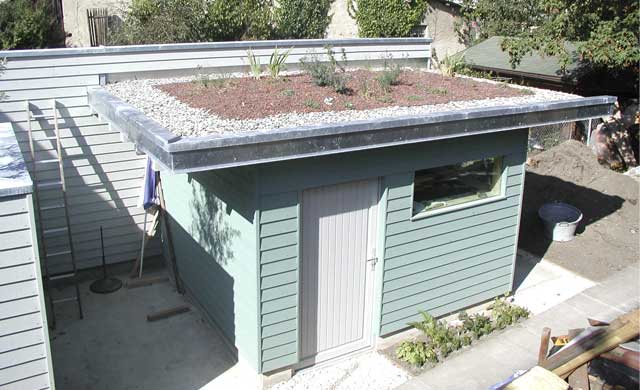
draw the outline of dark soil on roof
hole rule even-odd
[[[234,119],[255,119],[280,114],[295,112],[299,113],[372,109],[393,106],[415,106],[439,104],[455,101],[475,100],[499,97],[511,97],[525,95],[528,91],[510,87],[504,84],[485,83],[463,78],[445,77],[437,74],[418,71],[403,71],[396,85],[392,85],[387,93],[376,80],[380,72],[359,70],[348,73],[349,79],[347,83],[348,92],[344,94],[336,93],[331,87],[320,87],[314,84],[310,76],[303,74],[274,79],[265,77],[258,80],[251,78],[228,78],[215,80],[202,78],[194,82],[159,85],[158,88],[192,107],[204,109],[223,118]]]

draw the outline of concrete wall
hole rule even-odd
[[[66,33],[71,34],[66,41],[68,47],[85,47],[90,46],[90,41],[87,16],[87,9],[92,8],[108,8],[108,15],[122,15],[130,3],[130,0],[62,0],[64,27]]]
[[[459,7],[450,3],[438,0],[431,0],[425,17],[424,23],[426,26],[425,36],[433,39],[432,47],[435,51],[438,60],[444,59],[447,55],[451,55],[465,49],[465,45],[459,42],[457,33],[455,27],[456,20],[459,16]]]
[[[419,319],[419,310],[426,310],[438,316],[459,310],[510,291],[515,259],[518,214],[520,209],[528,130],[482,135],[431,142],[260,165],[256,167],[260,194],[260,294],[269,296],[269,309],[261,317],[262,371],[270,371],[298,363],[299,337],[298,301],[295,296],[299,282],[300,246],[296,234],[302,224],[299,209],[302,190],[320,186],[381,177],[384,191],[379,203],[380,215],[378,240],[385,249],[377,268],[374,304],[374,335],[380,336],[408,327],[408,322]],[[413,174],[418,170],[492,156],[505,156],[506,197],[485,204],[473,206],[431,217],[414,220],[411,211]],[[272,269],[284,270],[273,275]]]

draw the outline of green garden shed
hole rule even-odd
[[[608,114],[615,99],[606,96],[585,98],[563,94],[528,93],[511,100],[479,100],[461,105],[453,104],[392,114],[387,111],[360,111],[353,120],[331,121],[332,116],[346,115],[324,110],[314,123],[218,133],[181,134],[165,124],[201,114],[198,110],[184,116],[168,107],[145,106],[153,92],[145,92],[147,80],[88,89],[90,109],[159,166],[179,274],[189,294],[226,337],[240,359],[249,363],[258,374],[297,369],[375,348],[381,338],[406,330],[423,310],[440,317],[512,291],[528,141],[528,128],[593,118]],[[426,40],[357,40],[338,42],[334,45],[426,45]],[[319,47],[327,42],[279,42],[280,47]],[[267,42],[264,48],[266,57],[275,45]],[[495,83],[488,81],[477,90],[490,89]],[[134,92],[146,96],[138,100],[129,96]],[[429,51],[415,49],[422,56]]]

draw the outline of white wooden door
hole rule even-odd
[[[377,179],[311,189],[304,192],[302,199],[302,252],[301,281],[301,366],[319,363],[372,345],[371,316],[375,260],[376,222],[377,217],[378,183]]]

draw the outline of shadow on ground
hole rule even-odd
[[[81,284],[81,293],[85,310],[85,318],[79,321],[74,305],[61,306],[58,312],[58,328],[51,333],[53,361],[57,387],[66,390],[148,389],[161,390],[179,389],[194,390],[202,388],[215,379],[232,369],[238,360],[228,348],[217,330],[210,325],[195,306],[190,312],[152,323],[146,321],[146,314],[184,303],[187,299],[177,293],[171,284],[165,283],[134,289],[123,288],[113,294],[99,295],[91,293],[88,287],[90,280]],[[121,280],[126,280],[125,274],[119,274]]]
[[[612,270],[619,270],[636,261],[638,252],[637,215],[637,197],[626,199],[620,196],[566,181],[554,176],[528,172],[526,176],[519,241],[519,247],[541,258],[543,257],[592,280],[602,280]],[[545,202],[560,201],[571,204],[582,211],[583,219],[578,226],[576,239],[570,242],[554,242],[545,236],[543,223],[538,216],[538,210]]]

